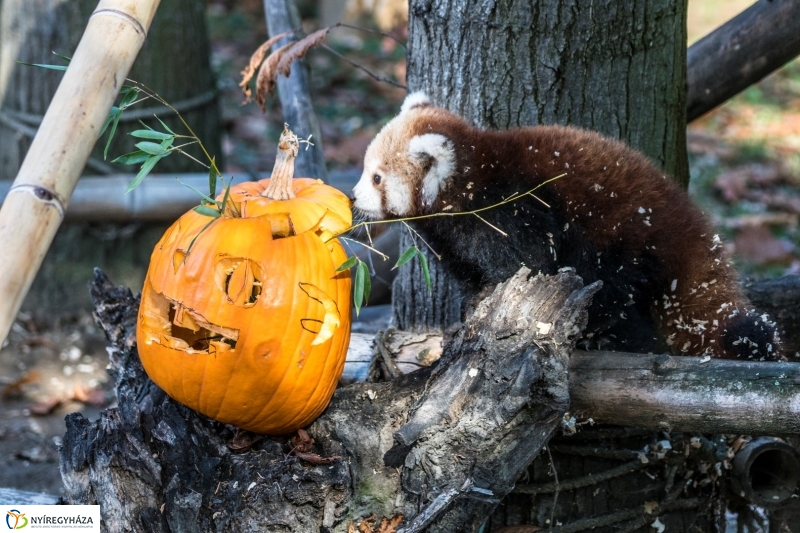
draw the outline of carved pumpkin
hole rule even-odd
[[[224,214],[214,219],[191,210],[170,227],[155,248],[143,290],[137,330],[138,351],[148,376],[174,399],[214,419],[262,434],[287,434],[310,423],[325,409],[341,376],[350,334],[350,272],[334,270],[348,258],[335,236],[351,226],[349,200],[340,192],[314,179],[292,179],[294,157],[297,152],[297,138],[284,132],[272,179],[232,186]],[[272,200],[268,195],[290,199]]]

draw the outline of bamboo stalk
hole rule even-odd
[[[101,0],[91,18],[70,64],[36,135],[5,202],[0,209],[0,245],[4,251],[4,268],[0,280],[0,339],[5,339],[16,315],[62,220],[71,195],[116,96],[146,37],[147,32],[160,0]]]

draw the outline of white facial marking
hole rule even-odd
[[[383,209],[380,190],[376,186],[374,182],[374,178],[376,174],[381,176],[381,181],[385,179],[379,170],[380,161],[368,150],[365,159],[364,171],[360,179],[353,190],[355,201],[353,207],[364,212],[370,217],[376,219],[380,219],[385,218],[386,214]]]
[[[433,158],[433,164],[422,182],[422,200],[425,205],[431,205],[436,198],[442,186],[455,170],[455,155],[453,145],[448,138],[440,134],[424,134],[413,137],[409,144],[409,152],[414,157],[429,156]]]
[[[402,104],[400,114],[402,114],[417,106],[431,104],[431,101],[427,95],[424,92],[418,91],[417,92],[409,93]]]

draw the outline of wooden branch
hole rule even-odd
[[[715,359],[705,361],[701,358],[668,356],[576,351],[570,361],[570,378],[571,412],[580,418],[590,417],[599,422],[652,429],[715,434],[729,433],[751,435],[800,435],[800,363],[741,362]]]
[[[327,183],[327,172],[323,152],[321,135],[318,120],[312,104],[308,68],[304,59],[293,62],[289,77],[278,76],[278,91],[285,123],[302,139],[307,139],[311,135],[312,146],[305,145],[298,155],[295,165],[295,176],[300,177],[311,177],[321,179]],[[269,34],[274,35],[284,32],[301,28],[301,21],[293,0],[264,0],[265,13]],[[273,51],[295,39],[294,35],[283,39],[273,46]]]
[[[320,455],[346,457],[329,465],[305,465],[289,453],[290,444],[283,439],[251,439],[249,451],[233,452],[242,436],[172,401],[145,376],[135,351],[134,331],[138,302],[126,288],[116,288],[99,273],[92,289],[97,318],[111,342],[110,371],[116,382],[118,406],[104,412],[94,424],[78,414],[69,415],[61,450],[61,471],[71,503],[100,503],[105,532],[223,531],[258,532],[280,527],[292,531],[346,531],[350,519],[369,515],[406,516],[407,531],[447,531],[477,526],[507,492],[560,423],[568,404],[567,365],[573,335],[585,326],[587,306],[596,287],[581,288],[581,280],[571,273],[528,278],[523,270],[485,299],[448,345],[444,364],[382,383],[363,383],[339,389],[325,414],[309,428]]]
[[[687,54],[687,123],[694,120],[761,79],[800,54],[800,34],[796,24],[800,17],[800,3],[793,0],[760,0],[749,8],[690,47]]]
[[[0,210],[0,243],[4,249],[15,252],[6,254],[3,274],[0,278],[0,339],[5,339],[21,305],[62,220],[72,192],[123,81],[144,41],[159,0],[101,0],[93,14],[19,171],[8,197]]]

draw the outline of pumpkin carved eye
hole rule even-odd
[[[373,177],[373,182],[375,185],[379,185],[380,184],[382,180],[382,176],[378,174],[375,174]]]

